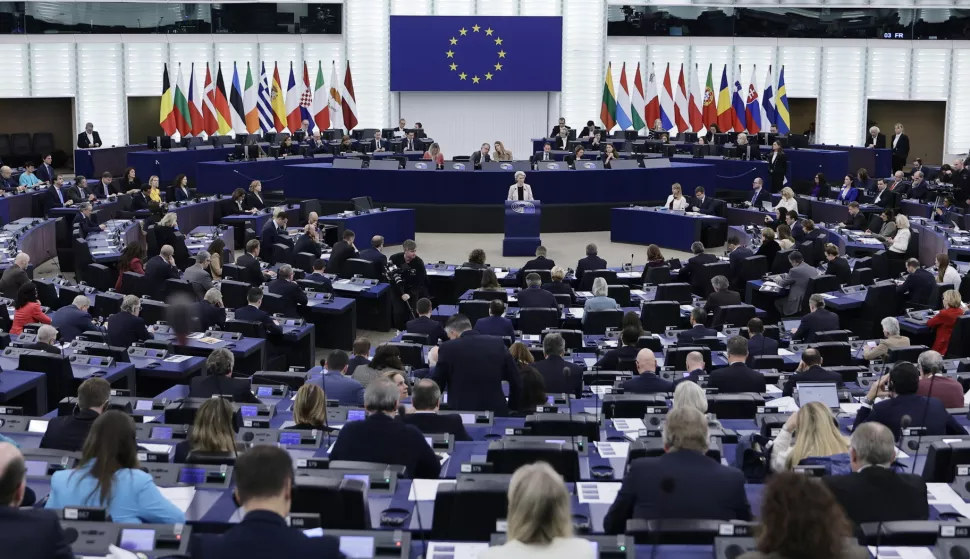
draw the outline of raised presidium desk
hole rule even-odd
[[[661,247],[689,252],[693,242],[702,240],[702,233],[705,227],[726,228],[727,222],[725,218],[692,212],[672,211],[662,207],[612,208],[611,241],[638,244],[656,244]]]
[[[76,175],[80,175],[90,178],[96,178],[105,172],[109,172],[115,177],[122,176],[125,169],[129,166],[127,157],[129,153],[146,150],[147,144],[131,144],[131,145],[81,149],[77,148],[74,151],[74,171]],[[141,173],[136,175],[142,177]],[[145,176],[146,183],[148,175]]]
[[[892,150],[887,148],[880,148],[876,149],[857,146],[823,145],[813,145],[809,148],[816,150],[841,151],[848,153],[848,169],[842,173],[850,173],[854,175],[857,170],[861,168],[867,169],[870,176],[875,177],[888,177],[892,175]],[[825,173],[827,177],[832,178],[829,174]]]
[[[358,214],[353,211],[321,216],[318,221],[322,226],[336,226],[336,239],[340,241],[345,230],[353,230],[359,246],[368,246],[372,237],[376,235],[384,236],[385,245],[394,245],[401,244],[406,240],[415,238],[415,211],[410,209],[392,208],[376,208],[369,210],[362,211]]]

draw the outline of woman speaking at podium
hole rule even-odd
[[[508,192],[507,200],[512,201],[533,201],[534,199],[531,186],[524,182],[526,175],[524,171],[516,171],[514,175],[515,180],[515,184],[511,185]]]

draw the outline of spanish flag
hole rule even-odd
[[[287,117],[285,105],[285,97],[278,70],[278,65],[274,64],[273,80],[271,86],[271,107],[274,118],[274,125],[277,132],[282,132],[287,126]]]
[[[167,68],[167,63],[163,68],[163,82],[160,106],[160,125],[165,135],[172,136],[176,131],[176,124],[174,110],[174,93],[171,85]]]

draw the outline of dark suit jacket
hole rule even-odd
[[[235,310],[234,317],[236,320],[251,321],[261,323],[268,334],[282,334],[282,329],[268,313],[252,305],[247,305]]]
[[[842,475],[827,476],[822,479],[845,510],[848,517],[857,525],[866,522],[882,522],[916,520],[926,520],[930,517],[926,485],[920,476],[906,473],[897,473],[887,468],[871,466],[858,472]]]
[[[90,195],[94,193],[92,189],[87,184],[83,185],[75,184],[74,186],[62,190],[65,194],[65,201],[69,198],[73,200],[76,204],[90,200],[89,199]]]
[[[131,211],[135,212],[145,210],[149,208],[150,199],[142,192],[137,192],[131,196]]]
[[[457,414],[442,414],[427,412],[417,412],[398,416],[398,419],[405,423],[415,427],[424,434],[442,434],[447,433],[453,435],[455,441],[471,441],[472,439],[463,425],[461,417]]]
[[[783,391],[783,397],[789,396],[793,396],[796,384],[813,382],[820,383],[826,383],[833,382],[840,386],[842,385],[842,375],[837,372],[828,371],[819,366],[815,365],[804,371],[796,373],[789,377],[784,386]]]
[[[872,134],[867,133],[865,147],[885,148],[887,147],[886,138],[885,134],[881,133],[877,133],[877,138],[874,140],[871,135]]]
[[[166,262],[159,254],[148,259],[144,266],[146,281],[156,289],[161,289],[165,284],[168,279],[178,279],[180,276],[178,269]]]
[[[509,408],[516,409],[521,386],[521,376],[503,340],[471,330],[463,332],[461,336],[440,346],[438,362],[432,377],[443,391],[449,391],[449,404],[453,409],[475,411],[492,410],[498,415],[506,415]],[[509,382],[509,397],[507,402],[502,387],[502,380]]]
[[[47,429],[40,443],[40,448],[61,450],[72,452],[79,452],[82,448],[93,423],[100,416],[96,411],[88,410],[81,410],[69,415],[62,415],[51,419]]]
[[[575,273],[577,279],[581,279],[584,272],[590,270],[607,269],[607,262],[606,260],[595,255],[591,256],[588,256],[578,261]]]
[[[0,290],[3,296],[15,300],[20,287],[29,281],[26,271],[18,266],[11,264],[3,273],[0,277]]]
[[[708,321],[715,328],[722,324],[716,322],[718,311],[722,306],[737,305],[742,303],[741,297],[738,292],[729,290],[718,292],[713,292],[708,297],[705,304],[705,312],[709,313]]]
[[[669,518],[694,519],[750,520],[752,516],[744,487],[745,477],[740,471],[722,465],[703,454],[688,450],[679,450],[659,456],[634,460],[625,476],[620,490],[604,519],[604,531],[610,534],[624,534],[627,520],[633,518],[648,520]]]
[[[173,189],[175,200],[173,201],[183,201],[191,199],[191,194],[188,190],[188,187],[175,186]]]
[[[440,472],[440,464],[437,457],[419,429],[402,421],[397,421],[382,413],[375,413],[362,420],[349,422],[344,425],[329,457],[331,461],[338,460],[360,461],[404,465],[406,469],[406,476],[410,478],[436,479]]]
[[[749,338],[748,348],[749,358],[749,362],[755,357],[766,355],[777,355],[778,351],[778,342],[772,338],[759,334]]]
[[[745,145],[737,145],[736,152],[738,157],[743,160],[760,160],[760,150],[759,146],[749,143]]]
[[[136,342],[141,342],[147,340],[152,339],[152,334],[148,332],[144,319],[124,311],[112,315],[108,318],[107,333],[108,343],[113,346],[126,348],[131,346]]]
[[[272,246],[276,244],[282,244],[293,247],[293,240],[287,235],[280,232],[275,221],[269,220],[262,229],[261,234],[261,250],[272,251]]]
[[[250,387],[252,383],[247,379],[238,379],[220,375],[209,375],[201,377],[195,377],[191,379],[188,398],[209,398],[217,394],[231,395],[234,402],[257,404],[262,402],[253,394]]]
[[[583,379],[584,366],[565,361],[561,356],[548,356],[544,359],[536,362],[532,365],[542,374],[545,382],[545,391],[549,394],[555,394],[568,393],[577,398],[582,397]],[[564,372],[565,367],[569,369],[570,373],[568,379]]]
[[[763,207],[763,202],[771,200],[771,194],[766,187],[762,187],[758,192],[756,197],[752,190],[752,197],[748,200],[752,207],[760,208]]]
[[[484,317],[477,320],[474,327],[475,332],[483,335],[504,337],[509,335],[514,341],[515,335],[515,331],[511,320],[502,316],[490,316]]]
[[[896,193],[889,191],[888,188],[882,191],[881,196],[877,190],[876,196],[873,201],[873,204],[881,208],[894,208],[898,206],[898,203],[896,199]]]
[[[471,155],[471,161],[475,167],[480,167],[483,162],[488,162],[492,161],[491,154],[484,154],[484,159],[480,150],[478,150]]]
[[[0,509],[0,548],[20,559],[74,559],[74,555],[61,526],[58,516],[51,511],[33,508],[23,509],[2,505]]]
[[[51,209],[65,207],[58,196],[56,188],[52,187],[47,189],[46,193],[42,195],[43,197],[44,214],[48,213]],[[65,203],[66,202],[71,199],[67,189],[59,189]]]
[[[538,287],[530,287],[519,291],[517,295],[518,305],[521,308],[556,308],[557,304],[554,295],[548,291]]]
[[[218,325],[221,329],[225,327],[226,319],[226,308],[218,307],[206,301],[201,301],[195,304],[196,314],[199,318],[199,330],[204,331]]]
[[[693,343],[695,339],[707,337],[713,337],[717,335],[717,331],[713,329],[707,328],[700,324],[696,324],[691,328],[683,331],[677,334],[677,343],[684,345]]]
[[[348,369],[346,373],[348,377],[352,375],[356,367],[362,365],[370,365],[370,360],[362,356],[353,355],[350,359],[348,365]]]
[[[555,265],[554,261],[545,257],[538,257],[527,262],[520,270],[551,270]]]
[[[24,345],[28,349],[43,351],[49,353],[57,355],[63,355],[62,351],[57,347],[51,344],[40,342],[33,343]]]
[[[98,223],[97,217],[92,213],[87,219],[82,213],[78,212],[74,219],[74,224],[78,225],[81,233],[82,237],[86,237],[92,233],[100,232],[101,230]]]
[[[755,255],[753,251],[749,248],[741,246],[737,248],[729,254],[730,269],[728,279],[732,288],[737,289],[743,289],[744,285],[740,285],[741,275],[745,259]],[[771,262],[766,262],[770,269]]]
[[[62,341],[67,342],[74,340],[77,336],[86,331],[92,330],[97,331],[98,329],[93,323],[91,314],[71,304],[60,308],[51,315],[52,326],[56,327],[60,334]]]
[[[738,393],[749,392],[762,393],[765,389],[764,375],[757,371],[751,369],[742,363],[736,363],[717,369],[712,372],[709,378],[708,387],[717,388],[720,393]]]
[[[673,392],[674,388],[673,382],[663,379],[655,373],[644,372],[629,380],[625,381],[621,385],[625,393],[647,394],[654,393],[666,393]]]
[[[322,251],[320,245],[309,236],[305,235],[302,235],[297,238],[293,251],[294,254],[301,253],[308,253],[313,254],[316,258],[320,258]]]
[[[262,211],[265,207],[265,201],[260,199],[256,194],[250,192],[246,194],[245,201],[245,209],[248,210],[255,208]]]
[[[340,275],[344,263],[347,259],[356,257],[357,253],[356,249],[348,243],[344,241],[339,241],[333,245],[329,260],[328,259],[326,270],[327,273]]]
[[[289,317],[300,317],[299,308],[307,305],[308,299],[306,294],[298,283],[277,278],[269,283],[268,288],[269,292],[273,294],[280,295],[284,304],[284,308],[283,315]]]
[[[835,276],[840,284],[848,284],[851,280],[851,269],[846,259],[841,256],[827,262],[826,274]]]
[[[780,151],[772,162],[774,154],[770,153],[765,156],[765,160],[768,161],[768,169],[771,180],[771,189],[776,192],[782,188],[787,170],[787,158],[784,152]]]
[[[554,281],[548,283],[542,284],[542,289],[554,294],[569,294],[571,303],[575,303],[576,297],[575,292],[570,285],[561,281]]]
[[[99,199],[104,199],[111,195],[117,195],[118,192],[113,182],[109,182],[106,186],[102,181],[98,181],[98,182],[95,186],[91,188],[92,193]]]
[[[448,341],[447,335],[441,323],[428,317],[421,316],[411,320],[406,323],[405,330],[409,333],[423,334],[428,336],[428,343],[432,345],[436,345],[440,342],[444,342]]]
[[[255,287],[260,286],[264,280],[264,276],[259,262],[256,257],[248,253],[244,253],[236,260],[236,264],[240,271],[241,276],[240,281],[246,282]]]
[[[624,345],[614,349],[609,350],[600,360],[596,362],[594,366],[598,367],[602,370],[614,370],[618,367],[620,359],[631,360],[635,360],[640,348],[633,346],[626,346]]]
[[[35,176],[43,182],[51,183],[54,177],[55,173],[53,168],[42,163],[35,169]]]
[[[894,437],[898,439],[901,431],[900,424],[903,417],[908,415],[911,419],[910,427],[925,427],[924,435],[928,436],[941,435],[966,435],[966,431],[946,410],[942,402],[937,398],[929,398],[916,394],[899,395],[877,403],[871,408],[864,406],[858,411],[853,428],[867,421],[875,421],[881,423],[893,431]]]
[[[913,183],[910,188],[908,194],[909,198],[918,200],[924,197],[928,193],[929,189],[929,185],[928,181],[924,180],[919,183],[920,184]]]
[[[683,282],[690,282],[692,291],[699,294],[704,293],[707,287],[705,284],[702,272],[704,264],[715,263],[719,261],[714,254],[702,253],[689,259],[687,263],[678,273],[678,279]]]
[[[84,149],[93,147],[89,142],[86,133],[82,131],[82,132],[78,134],[77,141],[77,148]],[[94,144],[98,144],[99,146],[103,146],[98,131],[92,131],[92,137],[94,141]]]
[[[324,290],[329,292],[332,291],[332,282],[328,277],[323,274],[318,273],[314,272],[314,273],[307,275],[304,279],[318,283],[323,285]]]
[[[793,341],[799,341],[804,340],[805,342],[828,341],[825,336],[817,337],[816,334],[820,332],[839,329],[839,315],[826,309],[819,309],[802,317],[800,325],[792,337]]]
[[[383,270],[387,265],[388,257],[378,250],[373,248],[368,248],[361,251],[357,257],[358,258],[372,262],[379,266]]]
[[[552,146],[553,150],[561,151],[568,150],[569,145],[569,141],[568,137],[564,138],[557,133],[553,141]]]
[[[157,242],[159,247],[166,245],[171,245],[174,249],[178,244],[178,238],[174,227],[168,226],[155,225],[154,229]],[[176,262],[178,262],[178,258],[176,256]]]
[[[866,216],[866,215],[859,211],[854,217],[850,215],[848,219],[845,223],[847,228],[851,230],[859,230],[864,231],[868,229],[868,225],[869,221]]]
[[[763,242],[756,253],[756,255],[762,255],[766,257],[767,265],[770,272],[774,261],[777,255],[781,250],[780,246],[774,239],[769,241]]]
[[[247,514],[241,522],[220,536],[205,536],[192,541],[192,556],[210,559],[257,559],[267,557],[312,557],[318,559],[336,559],[344,557],[339,550],[339,540],[333,536],[307,537],[299,529],[288,526],[283,518],[276,514],[268,511],[257,510]]]
[[[702,202],[696,197],[691,200],[690,207],[697,207],[699,212],[704,214],[709,215],[713,214],[714,208],[716,203],[714,198],[710,196],[706,196]]]
[[[924,269],[918,269],[916,272],[909,274],[903,284],[897,288],[898,294],[906,296],[906,303],[915,303],[921,305],[927,304],[932,291],[936,284],[936,280],[932,273]]]

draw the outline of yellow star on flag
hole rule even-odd
[[[448,58],[453,58],[454,52],[450,50],[445,52]]]
[[[480,77],[476,76],[475,75],[472,79],[473,83],[478,84],[480,80]]]
[[[450,40],[450,44],[452,45],[456,45],[458,41],[457,38],[452,37]]]
[[[503,50],[502,50],[498,52],[499,59],[500,58],[505,58],[506,52]]]
[[[487,28],[485,32],[487,36],[491,36],[492,35],[494,30],[490,28]]]
[[[491,80],[493,76],[493,74],[491,73],[487,73],[485,74],[486,80]]]
[[[461,36],[466,36],[467,34],[467,29],[463,28],[462,27],[459,31]]]
[[[498,45],[502,45],[503,41],[504,40],[500,37],[499,37],[495,39],[495,44]]]
[[[467,76],[467,74],[463,72],[459,74],[460,80],[465,80]]]
[[[503,66],[501,63],[498,63],[493,67],[497,70],[495,71],[501,71]]]
[[[457,64],[453,63],[451,64],[450,65],[450,70],[453,71],[457,70]]]
[[[475,24],[472,28],[473,32],[479,32],[480,28],[480,26],[476,25]]]

